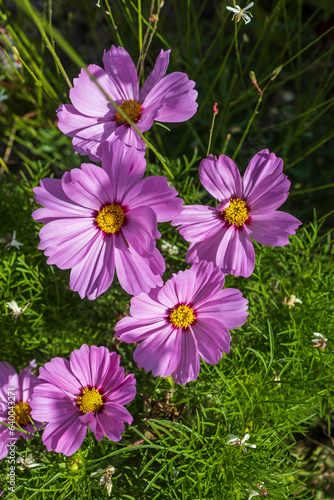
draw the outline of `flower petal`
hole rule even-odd
[[[190,80],[185,73],[174,72],[162,78],[159,82],[147,95],[142,106],[144,110],[148,111],[157,110],[155,120],[174,123],[188,120],[196,113],[198,105],[196,101],[198,93],[193,89],[195,82]]]
[[[86,69],[82,69],[78,77],[73,80],[74,86],[70,90],[70,99],[76,110],[84,115],[94,117],[103,117],[115,115],[114,109],[115,109],[95,82],[90,77]],[[121,98],[110,77],[103,69],[96,65],[90,65],[86,68],[94,77],[98,83],[106,93],[113,101],[120,100]]]
[[[130,100],[138,101],[139,95],[139,89],[137,73],[135,66],[129,54],[124,48],[112,46],[109,51],[104,51],[103,60],[104,66],[107,73],[113,84],[115,94],[119,96],[118,99],[122,99],[123,101]]]
[[[87,296],[89,300],[94,300],[108,289],[113,281],[115,268],[115,255],[114,248],[115,242],[114,235],[106,235],[100,232],[99,239],[96,240],[95,244],[91,246],[86,255],[77,265],[72,268],[70,278],[70,285],[71,289],[78,292],[81,298]]]
[[[255,155],[251,160],[247,168],[243,178],[243,195],[247,204],[251,211],[251,215],[258,211],[265,213],[271,212],[281,206],[287,200],[290,182],[285,174],[282,173],[283,167],[283,160],[267,150],[262,150]]]
[[[222,227],[222,221],[220,215],[216,208],[207,206],[193,205],[183,207],[179,215],[173,218],[171,225],[175,226],[181,224],[181,225],[178,229],[181,235],[189,242],[197,242],[202,241],[216,233]]]
[[[71,393],[75,395],[79,394],[82,386],[80,382],[73,374],[71,368],[70,364],[68,360],[62,358],[56,357],[57,358],[52,358],[50,362],[45,363],[44,367],[40,367],[39,371],[39,375],[38,379],[40,383],[48,382],[63,390],[67,393]]]
[[[87,425],[81,422],[77,415],[73,415],[65,421],[47,424],[42,436],[42,440],[48,451],[55,451],[59,453],[63,453],[64,455],[69,456],[79,449],[85,438],[87,430]]]
[[[289,243],[288,236],[295,234],[297,227],[303,223],[293,216],[285,212],[279,211],[274,211],[270,213],[252,215],[251,222],[247,228],[250,235],[254,240],[262,244],[272,246],[283,246]]]
[[[181,208],[183,204],[183,200],[175,197],[179,194],[176,190],[168,186],[167,180],[165,177],[155,176],[151,176],[144,179],[135,186],[127,195],[124,199],[124,203],[132,209],[138,209],[139,206],[145,205],[151,208],[156,214],[158,222],[164,222],[169,221],[180,213]]]
[[[123,318],[116,324],[115,329],[115,336],[122,341],[127,343],[138,342],[154,335],[158,335],[161,330],[165,329],[167,324],[166,319],[160,319],[160,321],[155,318],[150,320],[151,319],[147,319],[139,320],[139,319],[127,316],[128,317]]]
[[[221,201],[227,200],[231,198],[242,198],[242,190],[241,177],[238,169],[234,162],[226,155],[219,156],[219,158],[209,155],[209,157],[201,161],[199,169],[200,179],[203,186],[210,194],[218,200]]]
[[[187,331],[182,333],[181,337],[180,356],[180,360],[178,365],[176,369],[172,374],[173,379],[175,383],[184,385],[188,382],[196,379],[198,376],[200,368],[200,360],[197,343],[194,334],[190,328]]]
[[[146,258],[139,255],[133,247],[128,247],[121,237],[115,237],[115,262],[117,275],[122,288],[128,293],[132,295],[137,295],[142,292],[147,292],[152,288],[158,285],[162,285],[162,281],[161,277],[165,269],[165,264],[162,256],[159,251],[155,248],[150,258]]]
[[[168,323],[158,334],[151,336],[139,344],[135,351],[133,356],[138,365],[139,368],[144,368],[147,372],[152,371],[153,377],[157,376],[166,377],[172,374],[179,364],[181,340],[183,334]]]
[[[162,78],[164,77],[168,67],[170,54],[171,50],[165,51],[161,49],[160,53],[157,58],[154,68],[147,78],[140,92],[139,97],[139,101],[142,103],[145,99],[147,95],[152,89],[155,85],[159,83]]]
[[[217,256],[216,265],[220,267],[224,273],[239,276],[249,277],[253,272],[255,264],[255,252],[247,231],[245,227],[237,228],[232,225],[224,232],[221,241],[217,250]]]

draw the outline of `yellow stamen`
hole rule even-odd
[[[186,329],[189,325],[193,324],[196,318],[194,310],[186,305],[180,305],[176,308],[171,310],[169,318],[170,321],[174,326],[178,328],[182,328]]]
[[[230,225],[234,225],[240,227],[248,220],[249,216],[249,210],[246,205],[245,201],[239,198],[232,199],[231,197],[230,201],[230,205],[222,212],[223,217]]]
[[[31,410],[31,409],[28,403],[24,403],[23,401],[20,402],[15,404],[15,410],[14,408],[15,414],[15,422],[20,426],[26,426],[30,421],[29,417]]]
[[[142,110],[141,105],[137,102],[133,100],[126,100],[128,101],[123,101],[120,107],[125,114],[129,117],[131,121],[136,122],[139,120],[139,117]],[[121,125],[127,123],[126,119],[118,112],[117,111],[115,118],[117,122]]]
[[[124,223],[125,215],[124,217],[124,212],[120,205],[117,204],[105,205],[99,212],[95,220],[99,228],[106,233],[113,234],[120,230],[120,229]]]
[[[82,391],[82,395],[77,398],[77,403],[80,407],[80,411],[84,414],[90,412],[96,412],[103,406],[103,401],[101,396],[98,390],[94,387],[89,390],[86,386]]]

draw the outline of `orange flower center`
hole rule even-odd
[[[30,421],[29,417],[31,410],[31,409],[28,403],[24,403],[23,401],[20,402],[15,404],[15,410],[14,408],[15,414],[15,422],[20,426],[26,426]]]
[[[125,114],[127,115],[130,120],[136,123],[139,119],[140,114],[142,110],[141,105],[137,102],[133,100],[126,100],[128,101],[123,101],[120,107]],[[118,112],[117,111],[115,118],[117,122],[121,125],[127,123],[126,119]]]

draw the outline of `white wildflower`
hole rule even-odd
[[[282,303],[283,305],[287,305],[289,308],[294,307],[296,303],[300,304],[304,303],[294,295],[292,294],[288,301],[287,297],[284,297],[284,301]]]
[[[251,20],[252,15],[250,12],[246,13],[246,11],[250,9],[254,4],[254,2],[249,3],[244,9],[241,9],[239,5],[235,5],[235,9],[234,7],[226,6],[226,9],[233,12],[234,14],[232,20],[233,21],[235,17],[237,18],[237,22],[238,22],[242,19],[244,20],[245,24],[248,24]]]
[[[11,242],[6,245],[5,248],[12,246],[19,250],[21,245],[22,247],[24,244],[16,240],[16,232],[14,229]]]
[[[317,339],[312,339],[312,343],[313,342],[316,344],[312,347],[320,347],[320,350],[324,349],[326,347],[328,339],[323,335],[321,333],[315,332],[312,334],[317,337],[315,338]]]
[[[24,313],[24,312],[28,306],[29,306],[30,302],[23,307],[19,307],[15,300],[13,300],[11,301],[6,303],[7,308],[12,310],[12,312],[10,314],[13,316],[15,324],[17,317]]]
[[[169,255],[177,255],[179,252],[179,248],[175,245],[173,245],[165,240],[162,240],[161,243],[161,247],[162,251],[166,251]]]
[[[245,447],[248,446],[252,448],[256,448],[256,445],[247,443],[247,442],[250,436],[247,432],[242,440],[241,438],[241,441],[239,437],[232,434],[229,434],[228,437],[229,439],[227,443],[228,445],[232,445],[241,446],[243,450],[244,453],[247,453],[247,451]]]

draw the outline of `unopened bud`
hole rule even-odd
[[[274,71],[273,71],[271,76],[271,80],[274,80],[276,78],[283,68],[283,65],[280,66],[274,69]]]
[[[254,72],[252,71],[250,71],[249,76],[250,74],[250,78],[253,84],[257,84],[257,80]]]
[[[213,108],[213,112],[215,116],[217,115],[219,111],[217,106],[218,106],[217,102],[215,102]]]

